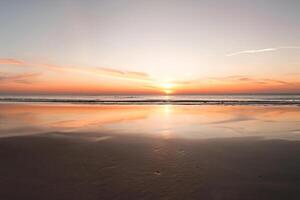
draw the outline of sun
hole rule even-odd
[[[173,83],[169,82],[163,82],[165,83],[161,83],[160,86],[161,87],[163,92],[166,94],[171,94],[175,91],[174,90],[175,85]]]
[[[171,90],[164,90],[164,93],[167,94],[172,94],[174,92]]]

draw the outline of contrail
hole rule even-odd
[[[275,51],[283,49],[300,49],[300,46],[284,46],[284,47],[268,48],[263,49],[247,50],[231,53],[226,55],[227,56],[234,56],[242,54],[253,54],[257,53],[268,52]]]

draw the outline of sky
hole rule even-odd
[[[237,93],[300,93],[300,1],[296,0],[217,0],[106,0],[53,0],[49,1],[31,0],[5,0],[0,2],[0,94],[192,94]]]

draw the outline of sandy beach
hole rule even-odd
[[[299,199],[300,167],[300,142],[279,140],[264,140],[257,138],[214,139],[198,140],[186,140],[182,139],[166,140],[132,136],[114,136],[98,141],[84,140],[79,137],[64,137],[64,134],[53,133],[43,135],[6,138],[0,139],[0,155],[1,159],[0,174],[0,199],[64,199],[171,199]]]
[[[141,106],[133,105],[98,105],[44,104],[0,104],[0,123],[0,199],[11,200],[27,199],[36,200],[65,200],[132,199],[204,199],[208,200],[231,199],[252,199],[299,199],[300,181],[300,157],[299,124],[300,107],[294,106],[203,106],[145,105]]]

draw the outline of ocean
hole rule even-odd
[[[214,105],[218,104],[239,105],[256,104],[289,105],[300,105],[300,94],[266,94],[262,95],[260,94],[227,95],[94,95],[90,96],[82,95],[25,95],[0,95],[0,102],[33,102],[61,103],[71,103],[94,104],[151,104],[158,105],[162,104],[187,105],[199,105],[203,104]]]

